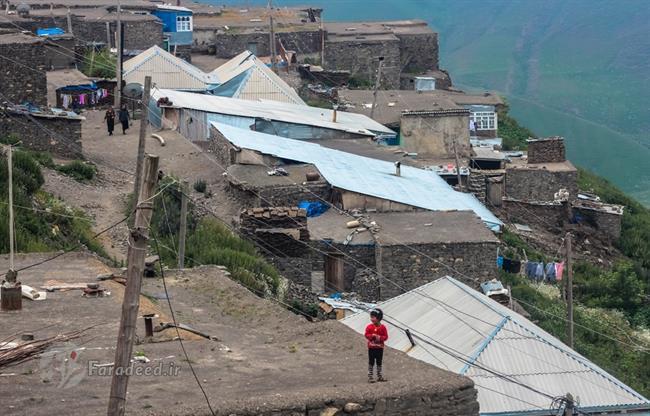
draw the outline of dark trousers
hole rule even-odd
[[[376,364],[379,369],[382,365],[383,355],[383,348],[369,348],[368,351],[369,364],[369,368],[371,368]]]

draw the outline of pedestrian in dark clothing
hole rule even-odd
[[[383,359],[384,343],[388,338],[387,328],[380,322],[383,318],[383,312],[379,309],[375,309],[370,312],[371,323],[366,327],[365,334],[365,338],[367,339],[369,364],[368,367],[368,383],[374,383],[373,372],[376,363],[377,368],[377,381],[381,382],[386,381],[382,373],[382,363]]]
[[[116,118],[116,114],[113,108],[109,107],[105,114],[104,120],[106,121],[108,133],[109,133],[109,137],[113,135],[115,119]]]
[[[120,110],[118,116],[122,126],[123,134],[126,134],[126,130],[128,130],[129,126],[129,119],[130,119],[128,111],[126,105],[123,105]]]

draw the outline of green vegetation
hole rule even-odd
[[[95,177],[97,170],[95,165],[79,160],[75,160],[67,164],[61,165],[56,167],[56,170],[60,172],[73,178],[78,181],[87,181],[91,180]]]
[[[498,112],[498,129],[499,135],[503,140],[503,150],[524,150],[527,148],[527,144],[526,140],[531,137],[537,137],[534,133],[525,127],[521,126],[517,121],[509,115],[507,106],[505,109]]]
[[[80,243],[101,255],[106,256],[101,244],[91,238],[94,234],[91,227],[91,220],[80,210],[68,207],[61,201],[41,190],[44,180],[39,162],[44,159],[47,163],[48,158],[31,151],[25,151],[18,148],[14,150],[13,158],[14,164],[13,174],[15,217],[16,250],[20,252],[38,252],[71,249]],[[6,156],[4,153],[0,159],[0,218],[8,219],[8,173]],[[9,237],[7,221],[1,221],[0,226],[0,251],[6,254],[9,250]]]
[[[110,79],[115,77],[116,65],[116,57],[111,54],[106,48],[99,52],[88,51],[84,57],[84,63],[82,69],[83,73],[88,76],[93,77],[106,78]]]
[[[352,89],[371,89],[374,85],[372,81],[365,77],[357,74],[350,77],[348,83],[348,87]]]
[[[209,217],[198,219],[194,212],[194,208],[191,202],[188,206],[188,227],[186,245],[186,267],[191,267],[207,264],[221,265],[226,266],[234,279],[255,292],[259,295],[279,296],[281,291],[281,277],[275,268],[264,260],[257,252],[254,245],[236,235],[216,219]],[[164,264],[174,267],[178,261],[177,253],[181,195],[176,186],[172,185],[166,188],[165,192],[156,199],[151,225],[153,234],[159,239],[161,251],[161,259]],[[159,190],[176,180],[167,176],[159,183]]]

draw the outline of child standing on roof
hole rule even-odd
[[[374,383],[375,381],[373,375],[374,366],[377,365],[377,381],[381,382],[386,381],[382,374],[382,365],[384,346],[385,341],[388,339],[388,332],[386,327],[380,322],[383,318],[383,312],[379,309],[375,309],[370,312],[371,323],[366,327],[365,334],[365,338],[367,339],[369,363],[368,368],[368,383]]]

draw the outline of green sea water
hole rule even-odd
[[[310,5],[325,8],[325,20],[340,20],[425,19],[440,35],[440,66],[449,70],[455,85],[467,88],[485,88],[497,91],[507,98],[514,116],[540,136],[559,135],[566,137],[569,158],[575,163],[609,179],[628,193],[650,206],[650,0],[402,0],[275,0],[275,7]],[[267,4],[262,0],[239,1],[219,0],[211,3],[235,5],[242,7]]]

